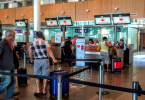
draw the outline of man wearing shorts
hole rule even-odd
[[[109,47],[111,46],[107,41],[107,37],[103,37],[103,41],[101,43],[100,41],[101,48],[100,55],[102,59],[104,59],[106,65],[107,63],[107,71],[111,71],[109,70],[109,66],[110,60],[108,50],[109,52]],[[104,66],[104,65],[103,64],[103,66]]]
[[[36,39],[38,39],[34,41],[30,46],[29,52],[29,56],[31,60],[31,63],[35,62],[34,63],[34,75],[39,75],[48,76],[49,74],[49,65],[47,53],[47,51],[52,58],[54,63],[57,63],[57,61],[54,56],[52,51],[51,50],[49,45],[48,42],[47,42],[41,38],[43,38],[43,33],[39,31],[39,32],[36,33]],[[40,94],[40,81],[39,79],[35,79],[37,89],[35,93],[34,92],[34,96],[39,96]],[[46,95],[46,88],[48,80],[46,79],[44,79],[43,82],[43,89],[42,94],[45,95]],[[35,60],[34,61],[32,55],[33,51],[33,49],[35,53],[34,56]]]

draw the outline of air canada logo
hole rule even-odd
[[[51,22],[50,20],[50,24],[53,24],[52,20]]]
[[[101,18],[101,22],[104,22],[106,20],[103,18]]]
[[[123,22],[121,21],[123,21],[125,20],[121,17],[120,16],[119,21]]]
[[[22,23],[19,24],[22,25]]]
[[[66,23],[68,22],[64,20],[65,25]]]

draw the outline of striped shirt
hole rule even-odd
[[[38,39],[36,40],[31,44],[29,49],[30,49],[34,50],[35,54],[34,52],[34,58],[47,58],[47,52],[46,48],[49,47],[48,41],[47,43],[46,41],[41,39]]]

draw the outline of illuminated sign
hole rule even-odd
[[[59,24],[62,26],[67,26],[72,25],[71,17],[66,17],[62,18],[58,18],[59,20]]]
[[[58,25],[57,18],[47,18],[45,19],[46,21],[47,26],[57,26]]]
[[[130,14],[124,14],[118,15],[120,14],[113,14],[115,15],[111,15],[113,16],[113,20],[114,24],[130,24]]]
[[[17,27],[18,26],[25,27],[26,25],[25,21],[18,21],[20,22],[16,22]]]
[[[95,15],[95,21],[96,25],[105,24],[111,24],[111,22],[110,15]]]
[[[82,33],[82,29],[75,29],[75,32],[78,33]],[[84,33],[88,33],[88,29],[84,29]]]

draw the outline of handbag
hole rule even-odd
[[[100,44],[97,48],[97,51],[100,51],[101,50],[101,46]]]

